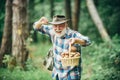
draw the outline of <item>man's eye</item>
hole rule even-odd
[[[57,27],[57,25],[53,25],[56,27]]]

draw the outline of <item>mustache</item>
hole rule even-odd
[[[54,32],[57,37],[61,37],[65,35],[66,31],[66,28],[62,30],[54,30]],[[59,33],[61,34],[58,34]]]
[[[57,31],[63,31],[61,30],[54,30]]]
[[[61,30],[54,30],[58,32],[63,31]]]

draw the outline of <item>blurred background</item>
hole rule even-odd
[[[43,16],[47,17],[49,21],[52,21],[53,16],[59,14],[64,15],[70,20],[68,23],[70,28],[75,30],[86,36],[88,36],[92,42],[90,46],[82,48],[82,69],[83,67],[82,76],[82,80],[120,80],[120,46],[120,1],[118,0],[63,0],[0,0],[0,80],[52,80],[51,73],[51,71],[49,71],[44,67],[43,62],[44,59],[49,49],[52,45],[49,37],[41,34],[40,33],[33,30],[33,23],[38,20]]]

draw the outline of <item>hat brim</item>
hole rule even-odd
[[[53,22],[49,22],[49,23],[54,25],[57,24],[61,24],[66,22],[70,20],[65,20],[63,21]]]

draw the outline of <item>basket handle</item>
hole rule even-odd
[[[70,58],[71,46],[71,44],[69,44],[69,51],[68,55],[69,53],[69,58]]]

